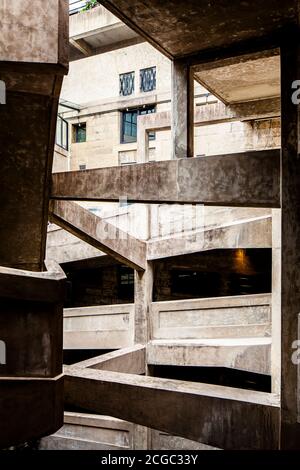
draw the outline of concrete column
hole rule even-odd
[[[135,271],[135,293],[134,297],[135,303],[135,334],[134,332],[135,343],[146,344],[148,341],[150,336],[149,325],[149,321],[150,309],[152,300],[153,284],[153,272],[152,263],[147,263],[146,271],[142,272]]]
[[[272,212],[272,335],[271,360],[272,393],[280,394],[281,380],[281,209],[273,209]]]
[[[281,195],[282,217],[281,232],[282,238],[281,261],[281,394],[281,448],[299,448],[299,426],[297,422],[297,365],[292,362],[293,344],[298,338],[298,315],[300,311],[300,159],[298,153],[299,129],[299,105],[293,103],[292,98],[293,91],[292,82],[300,78],[300,59],[299,34],[296,30],[294,35],[287,40],[281,47],[281,179]]]
[[[135,343],[146,344],[150,338],[150,323],[149,318],[153,292],[153,268],[152,263],[148,262],[146,270],[143,272],[135,271],[135,285],[134,289],[135,293],[134,297],[135,303],[135,312],[134,333]],[[136,450],[146,450],[150,448],[150,431],[147,427],[135,425],[134,432],[134,445]],[[147,358],[146,360],[146,375],[148,375]]]
[[[133,433],[134,437],[133,440],[134,450],[149,450],[150,448],[150,429],[146,427],[138,425],[134,425],[134,429]]]
[[[173,158],[179,158],[194,157],[194,82],[192,70],[188,64],[184,61],[174,60],[172,68],[172,132]]]

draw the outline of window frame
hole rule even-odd
[[[68,123],[65,119],[58,115],[57,119],[56,130],[55,141],[56,145],[63,149],[67,151],[69,150],[69,127]],[[60,136],[61,138],[59,143],[58,136],[58,128],[60,122]],[[64,130],[65,128],[65,136],[66,138],[64,139]],[[65,140],[66,144],[64,145],[64,140]]]
[[[120,141],[121,144],[129,144],[136,143],[137,141],[137,126],[138,116],[143,115],[156,113],[156,106],[155,104],[153,105],[148,105],[143,107],[135,108],[130,108],[123,110],[121,110],[121,124],[120,128],[121,132]],[[125,138],[125,126],[126,122],[124,121],[124,117],[127,112],[127,114],[132,113],[130,114],[136,113],[136,133],[135,140],[126,141]],[[149,140],[155,140],[155,133],[149,133]],[[128,137],[129,135],[130,134],[126,134]],[[149,112],[144,112],[147,111]],[[131,124],[132,126],[132,121]]]
[[[119,75],[119,96],[124,97],[130,96],[134,94],[135,92],[135,71],[130,71],[132,72],[128,72],[120,74]],[[131,88],[130,88],[128,93],[125,93],[126,89],[123,84],[123,80],[125,80],[127,76],[131,81]]]
[[[157,82],[157,69],[156,65],[151,67],[147,67],[142,69],[140,69],[140,93],[148,93],[156,90]],[[150,75],[151,72],[153,76],[152,78],[147,77],[147,73]],[[149,85],[147,86],[143,86],[148,83],[152,84],[151,89]]]
[[[87,123],[85,122],[79,122],[81,123],[77,123],[73,124],[73,143],[75,144],[86,143],[87,141]],[[81,129],[83,126],[85,129],[85,140],[79,140],[77,139],[78,133],[78,129]]]

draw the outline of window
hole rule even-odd
[[[152,91],[156,89],[156,67],[151,67],[144,69],[140,70],[140,92],[148,92]]]
[[[149,106],[144,108],[125,110],[127,111],[122,112],[122,118],[121,139],[121,143],[131,143],[137,141],[137,116],[140,115],[155,113],[156,109],[155,106]],[[149,140],[155,140],[155,133],[149,133]]]
[[[82,171],[86,170],[86,164],[80,164],[79,166],[79,170]]]
[[[66,150],[68,150],[68,122],[59,116],[58,116],[57,120],[56,135],[56,144],[62,148]]]
[[[132,301],[132,300],[134,296],[134,270],[125,266],[119,266],[118,279],[118,296],[120,300]]]
[[[122,74],[119,76],[120,86],[120,96],[128,96],[134,93],[135,85],[135,72],[131,72],[129,73]]]
[[[80,123],[73,126],[74,128],[74,142],[77,143],[81,143],[86,142],[86,123]]]
[[[219,296],[220,276],[218,273],[210,272],[203,272],[185,269],[183,270],[172,270],[171,275],[171,291],[173,296],[177,296],[183,298],[208,297]]]

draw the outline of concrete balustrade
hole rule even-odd
[[[112,305],[64,309],[64,349],[117,349],[131,346],[134,342],[134,304],[126,304],[122,305]]]
[[[250,337],[261,337],[270,336],[271,332],[271,294],[261,294],[257,295],[251,295],[227,297],[199,299],[152,303],[150,316],[151,330],[151,339],[157,340],[168,339],[180,340],[191,339],[227,338]]]
[[[172,450],[176,449],[185,450],[210,450],[212,447],[193,441],[176,436],[172,436],[166,433],[147,428],[115,418],[101,415],[88,414],[69,412],[65,412],[64,419],[64,425],[56,434],[40,440],[39,450],[141,450],[145,449]],[[142,440],[141,435],[145,435],[149,438]]]

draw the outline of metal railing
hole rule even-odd
[[[87,0],[69,0],[69,15],[72,15],[77,13],[81,11],[86,5],[87,4]]]

